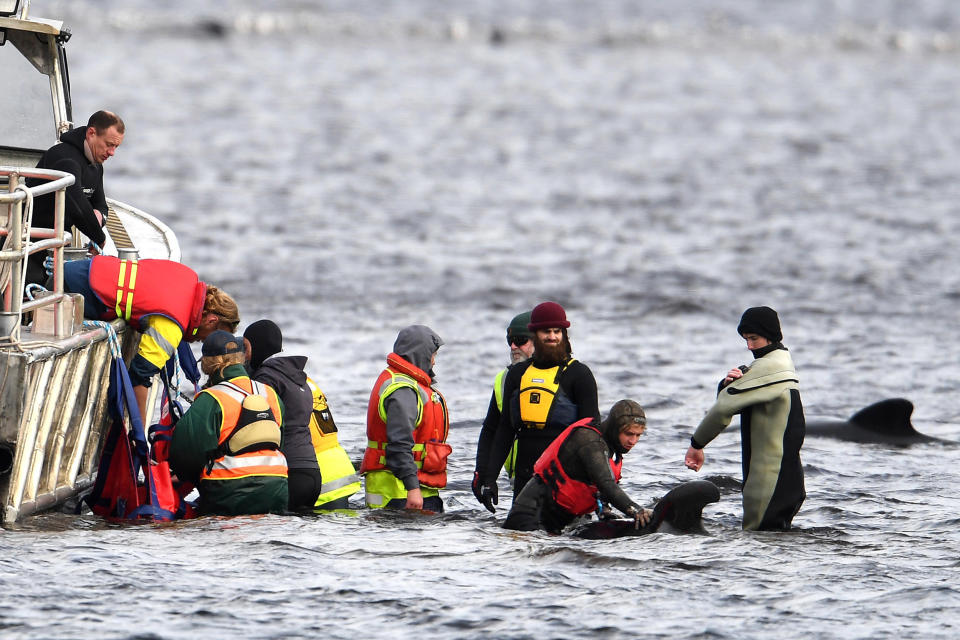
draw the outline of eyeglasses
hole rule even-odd
[[[525,346],[530,339],[526,336],[521,335],[515,336],[511,336],[507,335],[507,341],[508,345],[515,345],[519,347]]]

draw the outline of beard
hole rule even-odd
[[[557,344],[547,344],[543,342],[536,335],[534,338],[535,351],[534,352],[534,359],[539,368],[547,368],[560,365],[567,361],[570,355],[570,346],[565,334],[561,341]]]

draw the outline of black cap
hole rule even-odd
[[[218,330],[213,332],[204,340],[201,351],[203,357],[210,357],[219,356],[242,352],[244,351],[244,344],[243,339],[223,330]]]
[[[646,425],[646,419],[644,410],[640,404],[630,399],[623,399],[615,403],[612,407],[606,419],[602,423],[604,428],[613,427],[619,432],[620,429],[633,424]]]
[[[746,333],[754,333],[767,339],[772,343],[777,343],[782,340],[782,336],[779,319],[776,311],[769,307],[763,306],[749,308],[743,313],[737,329],[738,334],[742,336]]]
[[[258,369],[265,360],[271,356],[282,351],[282,332],[276,323],[267,319],[255,321],[244,330],[243,337],[250,341],[251,349],[250,365],[254,370]]]

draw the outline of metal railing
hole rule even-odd
[[[52,305],[58,327],[61,302],[64,298],[63,281],[64,248],[71,243],[72,235],[64,230],[65,189],[76,181],[72,174],[56,170],[0,167],[0,179],[6,176],[8,183],[7,193],[0,192],[0,217],[6,207],[6,220],[0,220],[0,237],[2,244],[0,251],[0,288],[2,292],[2,304],[0,308],[0,344],[17,342],[23,313]],[[24,296],[28,259],[31,254],[53,249],[53,272],[50,293],[38,299],[25,301]],[[34,197],[55,192],[54,229],[32,227]],[[30,188],[22,181],[27,178],[49,181]]]

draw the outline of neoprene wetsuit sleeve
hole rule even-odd
[[[758,387],[753,389],[749,388],[749,380],[744,376],[726,387],[721,391],[715,403],[700,422],[693,435],[693,440],[702,445],[706,445],[730,424],[732,417],[750,406],[767,402],[779,396],[790,383],[790,381]]]
[[[488,458],[489,458],[494,437],[500,421],[500,411],[496,402],[496,394],[492,391],[490,401],[486,415],[483,421],[478,439],[475,463],[475,468],[483,477],[483,473]]]
[[[517,391],[525,367],[519,365],[509,368],[504,385],[503,400],[503,407],[490,449],[490,453],[481,476],[481,483],[489,485],[496,483],[498,477],[516,438],[518,426],[513,424],[512,411],[513,396]]]
[[[600,420],[597,385],[591,370],[584,364],[578,362],[579,366],[569,396],[576,403],[578,414],[578,419],[589,418]]]
[[[599,435],[591,430],[583,429],[577,429],[578,432],[584,432],[584,442],[577,450],[578,455],[589,478],[591,483],[596,485],[601,498],[622,512],[627,513],[631,508],[638,509],[638,505],[621,489],[614,476],[610,465],[609,450]]]
[[[412,448],[414,444],[413,435],[418,413],[417,392],[409,387],[401,387],[392,392],[384,402],[387,418],[386,423],[387,441],[385,456],[386,466],[408,491],[419,487],[416,464],[413,457]]]

